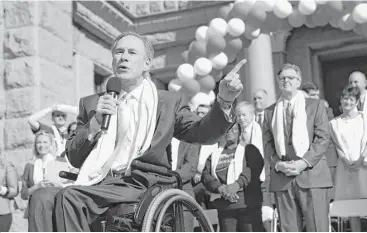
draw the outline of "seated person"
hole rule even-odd
[[[236,123],[227,133],[223,141],[219,143],[219,148],[207,161],[202,177],[202,181],[207,190],[212,192],[212,206],[218,210],[218,215],[220,231],[225,232],[242,232],[263,231],[261,212],[262,204],[262,197],[260,176],[264,166],[264,160],[259,150],[249,141],[240,141],[240,131],[239,127]]]
[[[219,93],[211,111],[202,119],[190,111],[183,101],[182,96],[175,93],[158,90],[150,79],[144,77],[144,73],[148,72],[154,53],[153,47],[145,37],[133,32],[125,32],[116,38],[112,46],[112,65],[115,76],[113,85],[118,84],[116,80],[121,81],[121,92],[116,100],[109,94],[101,93],[85,97],[80,100],[78,122],[76,132],[69,139],[66,146],[66,155],[71,164],[80,169],[78,177],[74,184],[63,189],[55,195],[51,187],[34,191],[29,204],[38,208],[28,210],[38,214],[30,214],[28,219],[30,231],[90,231],[90,224],[113,205],[138,201],[148,188],[156,184],[173,184],[175,179],[148,172],[133,166],[136,161],[172,169],[166,150],[173,137],[190,143],[211,144],[215,143],[232,124],[232,104],[243,88],[237,72],[247,60],[243,60],[233,68],[219,84]],[[101,125],[104,114],[111,115],[110,125],[107,131],[101,131]]]

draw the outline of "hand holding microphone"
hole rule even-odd
[[[108,80],[108,81],[106,89],[107,89],[107,93],[99,98],[96,109],[96,112],[95,117],[97,121],[101,126],[102,131],[103,130],[107,130],[109,125],[111,115],[117,114],[116,113],[116,108],[118,104],[117,98],[120,93],[122,86],[121,81],[118,77],[113,77]]]

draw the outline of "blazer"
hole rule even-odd
[[[306,98],[306,105],[305,109],[307,116],[307,126],[310,144],[310,148],[306,153],[303,158],[309,162],[312,166],[312,167],[307,168],[297,176],[293,176],[287,177],[284,173],[275,171],[275,164],[280,160],[275,150],[274,138],[272,133],[271,120],[267,122],[264,133],[264,142],[265,146],[264,151],[265,155],[270,159],[270,179],[269,190],[274,192],[279,191],[283,191],[289,188],[291,182],[294,178],[301,188],[321,188],[332,187],[332,180],[325,153],[330,143],[330,137],[328,127],[328,118],[325,107],[322,101],[314,99]],[[268,116],[268,119],[272,119],[276,103],[265,110]],[[298,160],[302,158],[300,158],[294,155],[291,159]]]
[[[0,185],[7,187],[9,191],[6,196],[0,195],[0,215],[3,215],[11,213],[10,202],[14,197],[18,195],[19,191],[18,186],[18,177],[17,172],[15,168],[12,163],[8,161],[1,157],[0,162]]]
[[[33,178],[34,170],[34,164],[28,163],[27,163],[25,167],[24,172],[22,178],[22,188],[20,194],[21,192],[21,198],[24,200],[28,200],[29,198],[28,189],[35,185],[34,182]]]
[[[141,156],[135,159],[142,162],[159,166],[171,169],[171,158],[167,151],[167,147],[171,142],[173,135],[179,140],[190,143],[209,144],[215,144],[219,139],[232,125],[227,119],[225,114],[220,107],[216,100],[211,110],[205,117],[201,118],[190,111],[182,94],[170,92],[162,90],[158,90],[157,122],[150,148]],[[99,97],[105,93],[101,93],[81,98],[79,105],[79,114],[77,118],[77,128],[66,143],[66,154],[71,164],[76,168],[80,168],[82,164],[97,142],[101,134],[97,134],[93,139],[88,140],[88,132],[90,121],[96,112],[96,107]],[[166,177],[144,171],[144,169],[139,170],[132,167],[132,177],[137,179],[147,187],[159,182],[168,182]],[[170,182],[174,180],[171,177]]]
[[[222,209],[232,209],[238,207],[242,208],[251,207],[249,208],[257,207],[261,207],[262,203],[262,196],[260,176],[264,165],[264,161],[262,156],[259,150],[252,144],[248,144],[246,147],[245,153],[243,161],[243,170],[238,179],[237,182],[243,184],[243,190],[239,197],[245,199],[232,204],[228,201],[221,199],[222,205],[221,203]],[[211,157],[209,157],[204,168],[202,176],[202,180],[203,184],[207,190],[213,193],[219,193],[218,188],[223,184],[212,175],[211,166]]]

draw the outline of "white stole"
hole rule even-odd
[[[179,147],[180,141],[175,138],[172,138],[171,144],[172,154],[171,152],[172,162],[172,169],[174,172],[177,168],[178,158]]]
[[[338,126],[341,119],[342,118],[338,117],[330,121],[331,128],[330,126],[331,136],[333,141],[336,146],[336,151],[337,149],[338,156],[342,157],[345,161],[347,161],[351,163],[357,161],[366,148],[367,140],[367,118],[366,113],[360,111],[359,114],[361,114],[363,119],[363,132],[364,130],[363,136],[361,140],[361,144],[360,153],[358,154],[351,154],[349,150],[348,149],[348,145],[345,144],[345,141],[339,130],[337,129],[341,128]],[[364,160],[364,163],[367,163],[367,156]]]
[[[157,90],[153,82],[149,79],[144,79],[143,82],[142,100],[139,104],[140,111],[139,120],[139,125],[135,132],[135,136],[129,151],[120,150],[122,149],[117,147],[123,139],[119,137],[119,142],[116,143],[118,118],[117,114],[111,116],[109,128],[106,133],[103,133],[94,147],[84,162],[81,168],[77,179],[72,185],[80,185],[89,186],[98,183],[104,179],[118,156],[129,158],[126,175],[130,172],[130,164],[134,158],[138,157],[144,153],[150,146],[153,136],[156,124],[156,120],[158,101],[158,97]],[[129,124],[129,121],[124,119],[120,124]],[[128,130],[129,126],[121,128]],[[120,132],[120,136],[124,134]],[[115,150],[115,142],[117,146]]]
[[[299,90],[294,98],[294,106],[292,110],[293,117],[292,132],[292,141],[295,152],[297,157],[303,158],[304,154],[308,151],[310,144],[307,126],[306,101],[305,96]],[[286,150],[284,130],[284,101],[282,97],[277,101],[274,111],[274,114],[272,120],[272,130],[274,137],[274,141],[277,154],[280,158],[284,155],[286,155]]]
[[[55,159],[55,157],[49,153],[49,154],[44,155],[44,157],[35,159],[34,163],[33,176],[33,180],[34,184],[36,184],[44,180],[44,169],[45,169],[48,162],[56,160]]]

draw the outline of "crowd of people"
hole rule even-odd
[[[130,163],[134,160],[169,168],[179,173],[184,184],[183,190],[190,194],[204,209],[217,209],[220,231],[270,231],[274,210],[278,211],[281,231],[329,231],[328,211],[330,202],[340,200],[367,198],[367,156],[366,75],[357,71],[350,74],[349,83],[343,90],[340,99],[340,115],[336,117],[326,100],[320,99],[320,91],[315,83],[309,82],[302,83],[302,74],[298,65],[284,64],[276,76],[281,94],[277,101],[269,106],[267,90],[261,89],[254,91],[252,102],[235,100],[243,88],[237,72],[245,62],[241,62],[220,81],[218,94],[214,103],[203,97],[187,104],[179,94],[156,89],[152,81],[143,74],[148,71],[154,51],[150,43],[139,34],[128,32],[118,36],[112,46],[113,68],[115,76],[121,79],[122,89],[118,99],[103,93],[82,98],[79,108],[65,105],[57,105],[42,110],[28,117],[30,128],[35,133],[34,148],[34,161],[25,166],[21,190],[18,189],[18,178],[14,166],[4,159],[0,159],[0,231],[8,231],[12,220],[9,202],[20,192],[22,199],[30,201],[25,216],[28,220],[30,231],[89,231],[92,223],[113,204],[135,201],[153,184],[171,182],[166,177],[132,168]],[[47,167],[53,162],[65,163],[73,172],[79,173],[78,179],[70,186],[49,178]],[[184,231],[194,231],[193,216],[184,209]],[[101,122],[105,114],[111,115],[111,130],[101,132]],[[361,231],[360,218],[349,218],[352,231]],[[48,126],[39,121],[51,112],[54,125]],[[77,122],[67,123],[67,114],[78,114]]]

